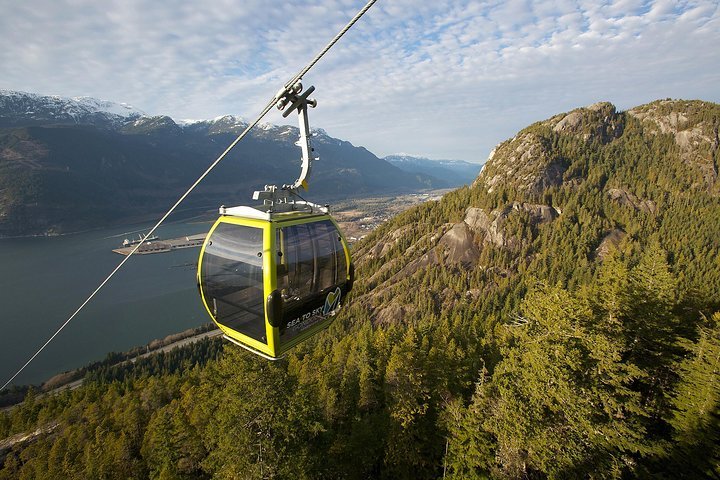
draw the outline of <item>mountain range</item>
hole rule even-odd
[[[383,157],[383,159],[394,165],[404,171],[412,173],[422,173],[445,182],[449,188],[473,183],[483,165],[460,160],[431,160],[427,158],[403,154],[396,154]]]
[[[242,118],[230,115],[204,121],[178,122],[167,116],[149,116],[130,106],[85,97],[73,99],[0,90],[0,236],[58,233],[141,219],[154,218],[168,208],[205,169],[248,125]],[[248,135],[186,201],[184,208],[213,208],[219,205],[248,203],[252,191],[262,189],[264,185],[290,183],[299,174],[300,150],[294,145],[299,135],[297,127],[263,124]],[[320,160],[314,165],[308,198],[320,202],[352,196],[458,186],[455,172],[446,169],[434,172],[439,175],[448,174],[451,178],[439,178],[427,173],[425,167],[407,171],[379,158],[364,148],[330,136],[320,128],[313,131],[313,145]]]

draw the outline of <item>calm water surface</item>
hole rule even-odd
[[[211,320],[203,308],[197,292],[195,273],[199,247],[160,254],[133,256],[94,299],[86,307],[15,380],[13,384],[40,383],[53,375],[104,358],[110,351],[124,351],[164,336],[206,323]],[[111,250],[120,246],[124,238],[137,238],[137,234],[150,228],[152,224],[128,226],[58,237],[15,239],[0,240],[0,386],[16,372],[78,307],[123,258]],[[163,239],[207,232],[211,223],[187,221],[161,226],[156,233]]]

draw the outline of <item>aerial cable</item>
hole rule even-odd
[[[326,46],[324,49],[319,52],[313,60],[309,63],[291,80],[284,85],[286,90],[291,88],[326,54],[329,49],[333,47],[338,40],[372,7],[377,0],[370,0],[348,23]]]
[[[0,387],[0,391],[6,388],[59,334],[84,308],[95,296],[137,251],[145,242],[188,196],[227,155],[267,114],[283,97],[292,90],[299,81],[366,12],[378,0],[370,0],[324,48],[268,102],[256,119],[225,149],[162,217],[145,235],[140,242],[136,244],[130,252],[100,284],[75,311],[55,332],[27,361],[15,374]]]

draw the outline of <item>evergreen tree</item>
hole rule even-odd
[[[674,429],[673,438],[675,446],[671,458],[674,473],[680,476],[700,478],[720,478],[720,313],[715,313],[700,329],[698,341],[689,346],[690,354],[679,364],[680,380],[673,403],[675,411],[670,421]],[[660,465],[668,465],[667,460],[663,460]]]
[[[545,472],[552,478],[572,478],[596,475],[600,470],[604,476],[617,477],[620,473],[632,471],[635,451],[647,451],[641,419],[643,415],[639,396],[629,388],[642,372],[622,363],[618,343],[594,328],[595,320],[589,305],[558,288],[539,287],[528,295],[521,308],[521,312],[506,329],[507,333],[501,344],[503,359],[496,368],[491,381],[480,385],[468,415],[485,415],[480,427],[496,439],[495,466],[487,472],[499,477],[516,478]],[[457,463],[452,466],[456,472],[481,471],[488,455],[484,453],[469,464]]]
[[[646,376],[639,380],[637,388],[643,395],[646,407],[653,418],[651,433],[666,437],[670,430],[666,421],[670,406],[670,396],[678,375],[673,368],[683,353],[679,336],[681,322],[674,313],[674,309],[677,304],[677,282],[668,265],[665,252],[657,242],[651,242],[640,258],[639,263],[630,271],[630,310],[625,318],[625,327],[628,338],[628,347],[627,362],[635,364],[645,372]]]

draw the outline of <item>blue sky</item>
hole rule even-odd
[[[303,83],[316,85],[319,107],[311,112],[311,125],[381,156],[401,152],[437,158],[451,158],[482,162],[494,146],[534,121],[599,101],[611,101],[621,110],[664,97],[720,101],[720,11],[718,1],[498,1],[441,1],[379,0],[373,8],[306,77]],[[130,104],[150,114],[166,114],[178,119],[204,119],[232,113],[252,120],[272,95],[307,62],[364,4],[365,0],[234,0],[194,1],[182,0],[0,0],[0,88],[69,97],[88,96]],[[272,123],[285,123],[275,111],[265,119]]]

